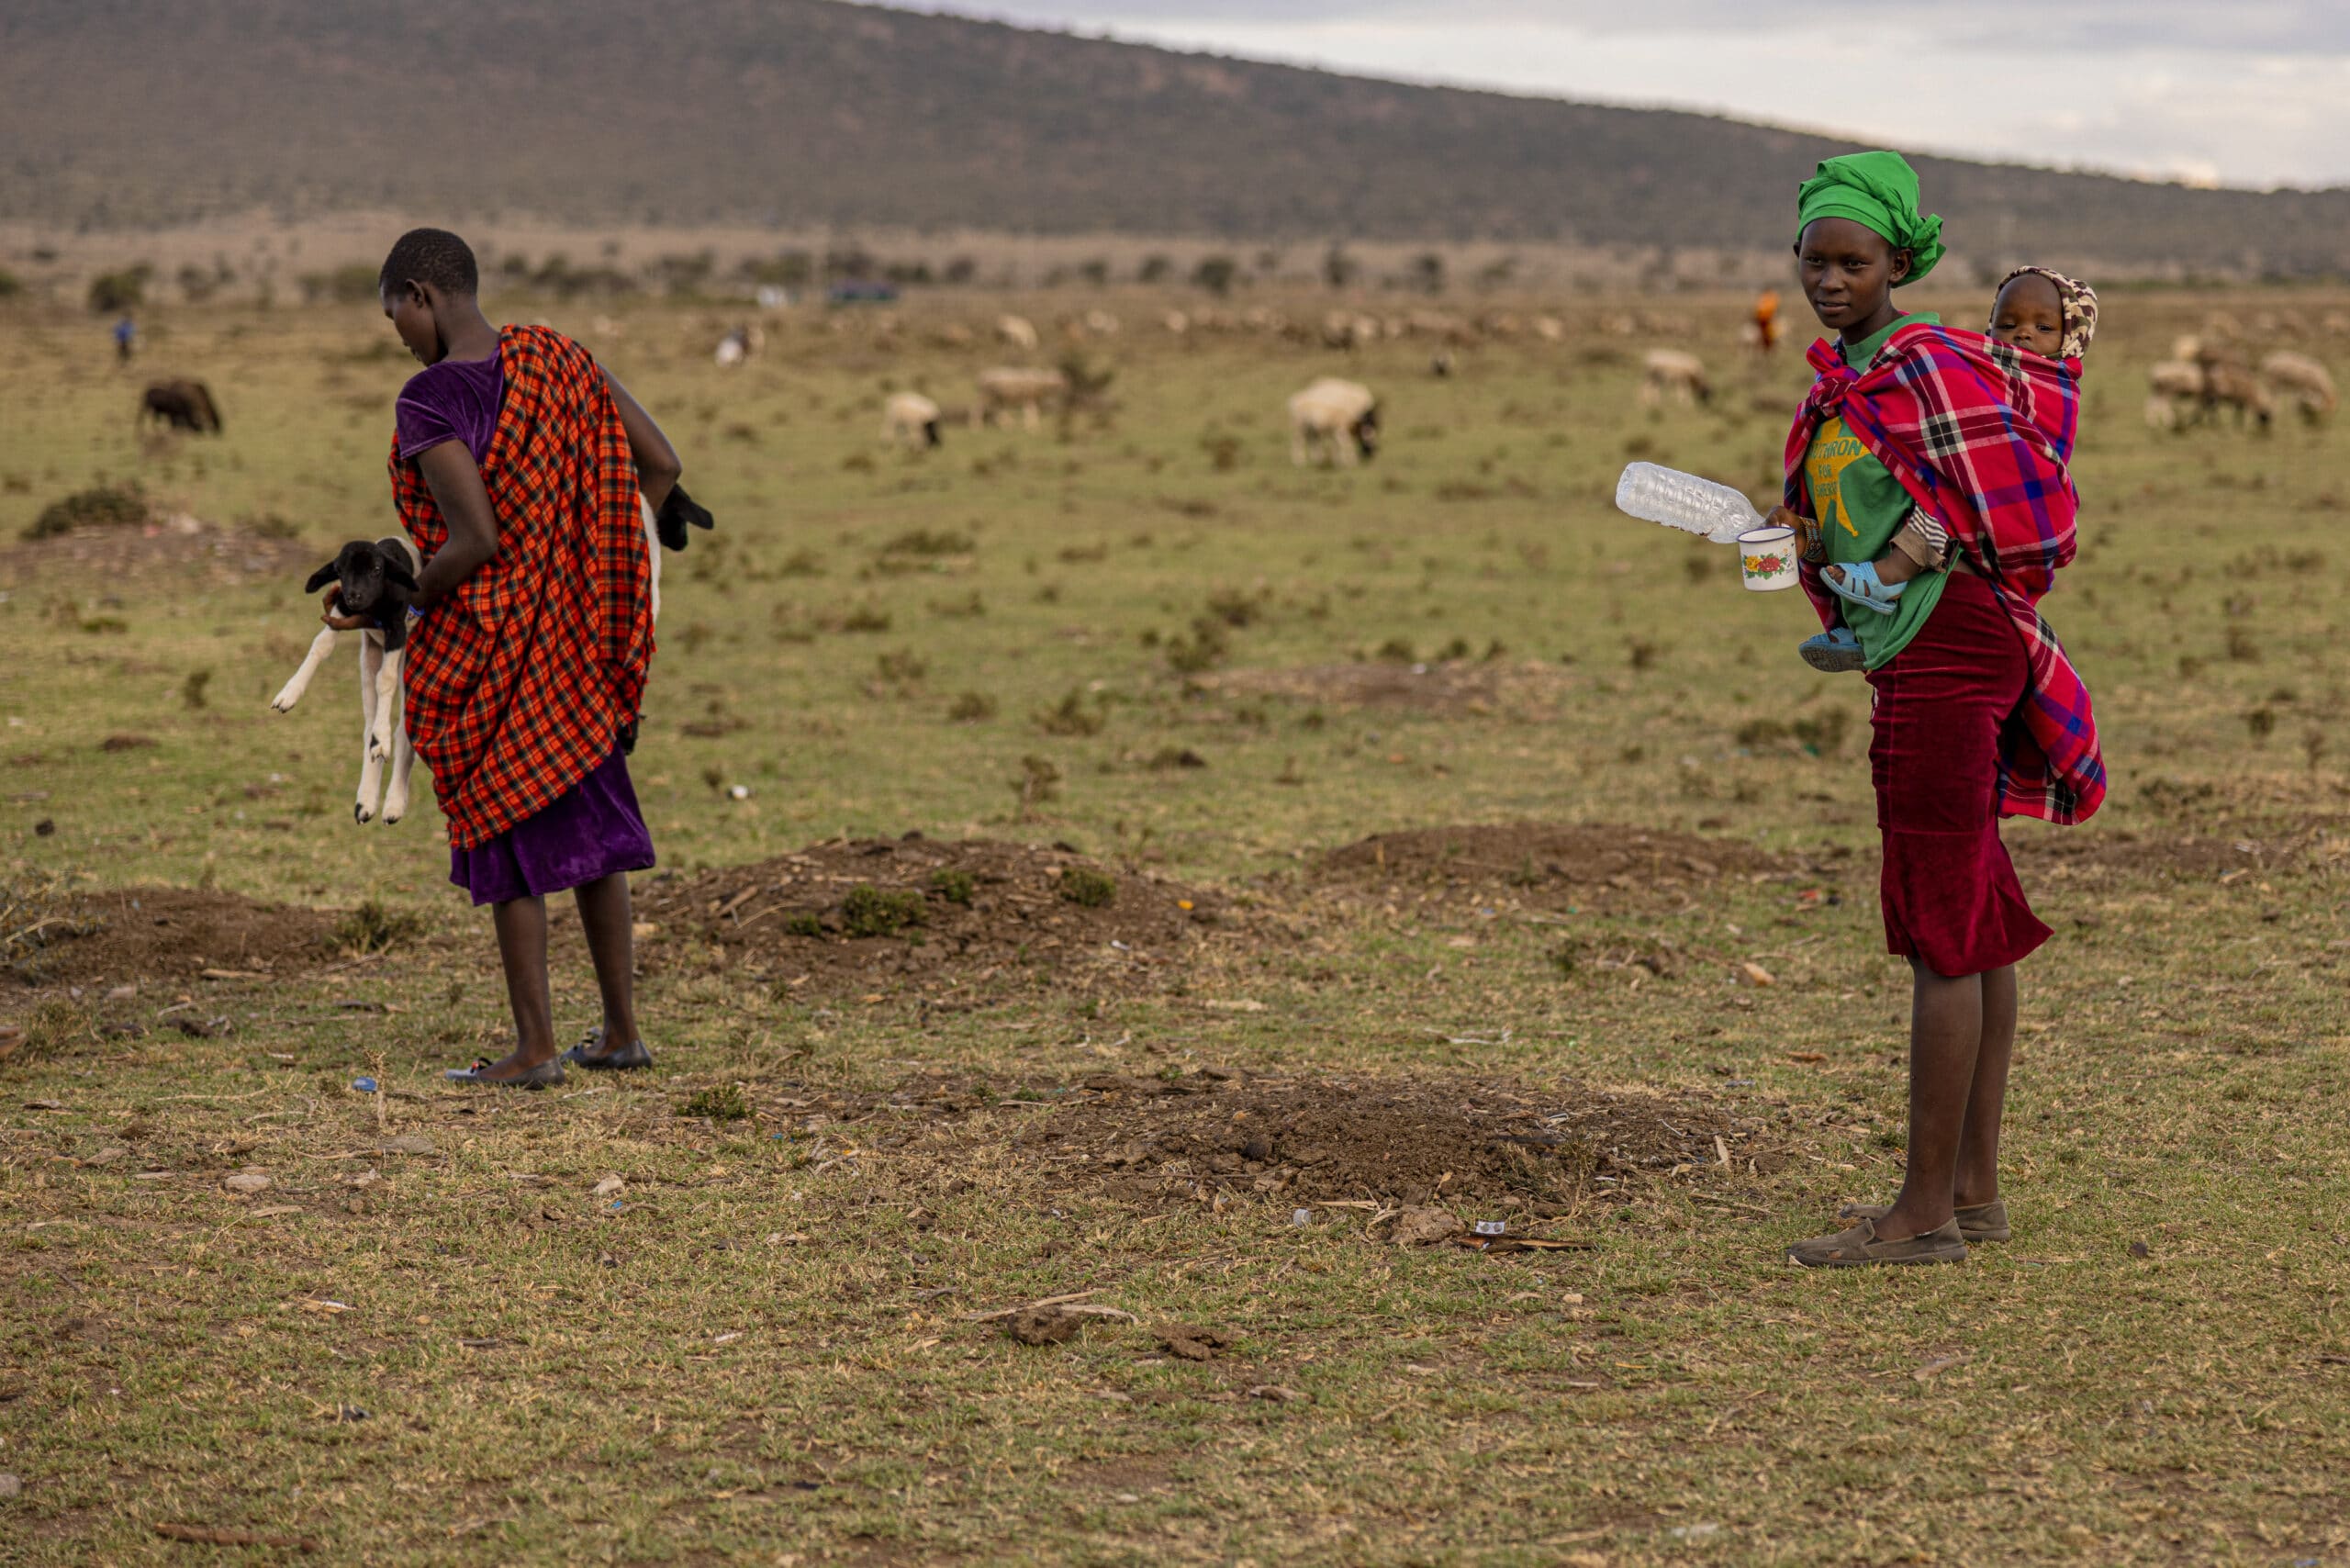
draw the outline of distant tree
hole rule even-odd
[[[1322,274],[1326,286],[1333,290],[1342,290],[1353,285],[1360,277],[1361,266],[1338,242],[1333,241],[1326,252],[1322,263]]]
[[[1445,261],[1439,253],[1429,252],[1417,256],[1411,264],[1409,278],[1412,286],[1429,295],[1442,294],[1447,285],[1447,269]]]
[[[1489,289],[1505,286],[1515,278],[1519,260],[1513,255],[1500,258],[1487,264],[1480,270],[1477,279],[1480,287]]]
[[[0,268],[0,301],[21,296],[24,291],[24,285],[15,274],[4,268]]]
[[[1228,254],[1215,253],[1202,258],[1196,265],[1192,275],[1192,284],[1219,297],[1228,296],[1238,273],[1238,263]]]
[[[1165,254],[1154,253],[1145,257],[1137,270],[1137,281],[1145,285],[1158,284],[1166,280],[1173,273],[1173,262]]]
[[[144,287],[153,274],[150,263],[140,263],[130,267],[99,274],[91,283],[88,295],[88,308],[97,313],[112,313],[138,307],[144,303]]]
[[[976,278],[979,265],[975,258],[968,255],[958,255],[949,260],[942,274],[943,280],[947,284],[955,286],[968,286]]]
[[[1109,277],[1110,264],[1106,258],[1095,257],[1083,262],[1079,268],[1080,275],[1095,287],[1106,286]]]
[[[377,301],[379,268],[362,263],[354,263],[337,267],[330,272],[305,274],[298,280],[306,303],[330,302],[342,305],[354,306]]]

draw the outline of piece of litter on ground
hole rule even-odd
[[[1285,1385],[1267,1383],[1250,1386],[1247,1391],[1248,1397],[1277,1403],[1291,1403],[1306,1401],[1307,1396],[1301,1391]]]
[[[712,1342],[716,1344],[724,1344],[738,1340],[744,1337],[742,1333],[738,1331],[726,1333],[715,1337]]]
[[[1739,974],[1747,983],[1758,987],[1771,987],[1776,984],[1775,977],[1762,966],[1750,960],[1740,964]]]
[[[304,1298],[299,1304],[301,1310],[326,1315],[337,1315],[356,1310],[352,1305],[336,1300],[321,1298]]]
[[[358,1093],[370,1094],[376,1092],[378,1088],[377,1082],[373,1077],[362,1076],[352,1081],[351,1089]]]
[[[617,1173],[606,1175],[597,1182],[591,1190],[591,1195],[598,1197],[607,1197],[621,1193],[625,1190],[625,1182]]]
[[[431,1155],[436,1152],[436,1145],[429,1137],[416,1134],[397,1136],[387,1140],[380,1146],[380,1152],[394,1154]]]
[[[272,1178],[259,1171],[247,1170],[233,1173],[223,1179],[222,1185],[230,1192],[249,1195],[267,1189],[272,1183]]]

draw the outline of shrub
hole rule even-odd
[[[972,903],[976,884],[975,879],[970,872],[955,868],[940,868],[933,872],[929,879],[929,887],[946,902],[968,907]]]
[[[873,937],[891,935],[923,922],[924,912],[922,896],[910,890],[880,889],[862,883],[850,890],[843,904],[844,927],[852,936]]]
[[[1036,722],[1040,729],[1049,734],[1067,736],[1089,736],[1099,733],[1104,727],[1105,718],[1097,711],[1089,711],[1084,708],[1081,691],[1072,688],[1056,707],[1038,711]]]
[[[957,696],[949,706],[946,716],[951,722],[975,722],[993,718],[999,706],[993,698],[980,692],[968,691]]]
[[[100,313],[112,313],[138,307],[143,303],[145,286],[153,274],[150,264],[142,263],[129,268],[99,274],[91,283],[87,297],[90,310]]]
[[[976,544],[971,536],[951,530],[935,530],[919,528],[900,534],[883,544],[879,553],[883,554],[906,554],[926,556],[947,556],[971,554]]]
[[[749,1119],[752,1111],[741,1088],[733,1083],[702,1089],[696,1092],[677,1106],[677,1114],[682,1117],[703,1118],[719,1122],[730,1122]]]
[[[785,917],[781,926],[787,935],[808,937],[821,937],[823,934],[821,917],[814,913],[800,913]]]
[[[143,525],[149,519],[148,504],[136,486],[100,486],[72,494],[46,507],[24,532],[25,539],[37,540],[70,532],[78,528]]]
[[[20,279],[13,273],[4,268],[0,268],[0,301],[18,297],[24,292],[24,286]]]
[[[411,912],[389,910],[379,901],[368,899],[336,924],[330,935],[330,943],[341,951],[353,955],[379,953],[422,935],[427,926],[423,917]]]
[[[1065,870],[1059,880],[1058,892],[1062,899],[1086,908],[1105,907],[1113,901],[1117,890],[1116,879],[1103,871],[1085,867],[1073,867]]]
[[[1218,297],[1228,296],[1239,272],[1238,264],[1231,256],[1218,253],[1203,257],[1193,269],[1192,279],[1193,285]]]

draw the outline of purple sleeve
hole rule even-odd
[[[428,449],[452,440],[461,439],[461,434],[450,414],[431,397],[431,384],[418,385],[425,379],[420,375],[408,384],[396,402],[396,424],[401,459],[410,461]]]

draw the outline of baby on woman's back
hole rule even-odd
[[[2080,362],[2095,332],[2098,300],[2092,288],[2047,268],[2023,265],[2006,274],[1996,293],[1986,334],[1999,342],[2053,359]],[[1913,510],[1884,555],[1862,570],[1838,564],[1823,567],[1822,578],[1846,603],[1872,613],[1889,614],[1896,609],[1905,584],[1921,573],[1947,569],[1953,562],[1945,531],[1920,510]],[[1806,663],[1823,672],[1859,671],[1865,666],[1861,644],[1849,625],[1850,608],[1844,622],[1806,640],[1799,650]],[[1818,550],[1818,524],[1802,528],[1808,550]]]

